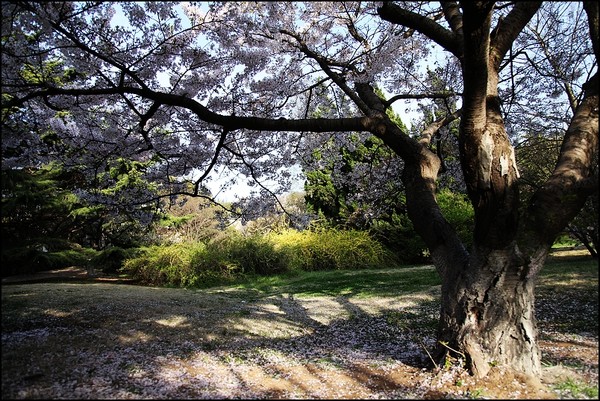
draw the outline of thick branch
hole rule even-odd
[[[600,33],[599,30],[599,5],[597,1],[584,1],[583,6],[587,14],[588,18],[588,23],[590,31],[590,36],[592,43],[595,55],[596,55],[596,60],[600,60],[600,50],[598,41],[599,41],[598,37]]]
[[[599,134],[598,125],[598,104],[599,100],[597,80],[597,75],[595,75],[596,84],[588,85],[584,97],[578,107],[565,136],[556,166],[550,178],[537,190],[530,203],[528,210],[528,218],[526,229],[535,232],[529,245],[532,248],[543,247],[548,248],[553,242],[555,238],[581,209],[590,193],[598,187],[590,184],[593,173],[593,163],[598,157]]]
[[[20,99],[14,99],[2,105],[2,109],[21,106],[28,101],[39,97],[50,96],[95,96],[118,95],[127,93],[132,94],[166,105],[185,108],[193,112],[203,121],[223,127],[229,130],[244,129],[271,131],[288,131],[299,132],[306,131],[321,132],[344,131],[360,131],[369,130],[365,124],[365,119],[360,117],[328,119],[324,118],[304,119],[287,119],[283,118],[275,119],[224,115],[213,112],[196,101],[186,96],[160,92],[136,87],[116,87],[114,88],[88,89],[68,89],[54,88],[33,92]]]
[[[384,2],[382,6],[377,9],[379,16],[383,19],[387,21],[414,29],[428,37],[453,54],[460,59],[462,56],[462,47],[458,36],[454,33],[444,28],[434,21],[417,13],[406,10],[399,6],[390,2]]]
[[[491,47],[491,58],[492,64],[497,71],[501,62],[516,38],[540,7],[542,3],[540,0],[536,2],[517,2],[506,18],[499,20],[497,25],[492,32]]]
[[[463,33],[463,23],[462,14],[460,11],[458,4],[454,1],[443,1],[439,3],[441,3],[446,21],[448,22],[453,32],[461,37]]]
[[[443,216],[435,198],[436,182],[441,163],[440,159],[424,145],[404,133],[383,112],[384,101],[378,97],[371,86],[367,84],[356,84],[356,90],[360,97],[371,109],[380,111],[380,118],[367,119],[371,124],[369,130],[383,140],[385,144],[403,159],[405,163],[402,178],[406,191],[408,214],[417,231],[425,241],[431,252],[436,266],[442,272],[446,269],[447,261],[462,261],[466,259],[466,252],[454,230],[450,226]],[[457,246],[442,246],[451,243]]]
[[[374,110],[383,114],[385,111],[386,105],[383,99],[379,98],[370,84],[364,83],[356,83],[355,87],[357,93],[360,98],[366,105],[369,109]]]
[[[489,39],[493,2],[463,3],[464,23],[463,27],[464,37],[464,59],[462,64],[464,84],[463,107],[463,116],[461,123],[464,133],[473,133],[483,130],[486,124],[486,107],[490,74],[489,65]]]
[[[462,108],[438,120],[433,122],[426,127],[420,135],[419,142],[425,146],[429,146],[431,140],[440,129],[454,121],[460,117],[462,112]]]

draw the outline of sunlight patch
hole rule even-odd
[[[72,315],[76,312],[80,312],[80,310],[67,312],[55,309],[48,309],[44,310],[44,313],[50,316],[61,318],[67,317]]]
[[[155,320],[155,322],[161,325],[171,327],[180,327],[185,325],[189,325],[187,317],[183,316],[179,316],[175,315],[165,319],[161,319]]]
[[[264,337],[274,339],[283,339],[306,334],[302,324],[280,319],[275,319],[272,317],[268,319],[242,318],[237,320],[233,327],[237,331],[260,337]]]
[[[127,335],[119,335],[118,338],[119,341],[125,344],[130,344],[134,343],[147,342],[153,339],[153,336],[148,335],[148,334],[141,331],[135,330],[129,330]]]

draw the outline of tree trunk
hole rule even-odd
[[[581,208],[590,192],[590,167],[598,150],[598,78],[597,74],[584,86],[585,95],[577,109],[566,134],[556,168],[543,187],[533,196],[527,209],[521,214],[518,183],[519,178],[514,151],[505,128],[498,91],[500,64],[516,38],[540,6],[541,2],[521,2],[491,31],[494,2],[460,2],[461,16],[451,3],[444,8],[452,32],[442,30],[428,20],[387,2],[378,10],[383,19],[417,29],[457,56],[461,63],[464,88],[459,140],[461,163],[469,196],[475,212],[474,246],[469,255],[441,213],[435,197],[439,160],[424,146],[420,147],[392,128],[384,129],[380,119],[375,119],[369,130],[380,137],[403,158],[405,165],[402,179],[405,184],[408,214],[417,232],[427,244],[436,267],[442,278],[442,300],[437,359],[441,362],[449,355],[462,358],[475,376],[484,378],[492,366],[499,366],[534,377],[541,376],[541,356],[537,342],[534,301],[535,281],[554,240]],[[594,51],[598,56],[598,7],[596,2],[586,2]],[[374,103],[361,96],[370,107]]]
[[[480,250],[474,254],[466,268],[454,275],[447,275],[443,278],[442,291],[443,296],[438,337],[439,341],[438,357],[442,359],[449,354],[455,357],[462,357],[473,374],[478,377],[485,377],[492,366],[507,366],[514,370],[534,376],[541,375],[541,355],[536,341],[537,333],[534,311],[534,278],[527,278],[525,272],[529,270],[520,265],[520,259],[517,255],[515,245],[503,250]]]
[[[484,377],[492,366],[502,366],[532,376],[539,376],[541,372],[540,352],[536,340],[536,328],[534,312],[534,272],[539,271],[538,264],[542,264],[548,251],[540,250],[536,256],[528,259],[521,256],[516,245],[518,192],[516,185],[518,174],[514,165],[513,154],[497,106],[489,101],[482,105],[486,123],[483,130],[470,130],[467,135],[478,136],[481,147],[467,149],[467,159],[486,162],[477,164],[466,174],[471,183],[471,195],[476,211],[475,249],[469,254],[453,229],[444,217],[436,201],[436,184],[440,163],[436,155],[425,147],[398,132],[389,121],[380,120],[386,126],[385,135],[373,129],[389,146],[404,156],[405,165],[402,178],[406,190],[408,214],[417,231],[427,244],[437,270],[442,278],[442,296],[441,315],[438,332],[439,347],[436,354],[437,361],[443,362],[447,356],[461,356],[476,377]]]
[[[583,230],[573,226],[568,226],[567,230],[571,235],[578,239],[587,250],[593,258],[598,258],[598,255],[596,251],[597,247],[594,238],[594,232],[593,227],[589,227]]]
[[[480,191],[479,229],[475,236],[476,247],[469,254],[460,241],[456,233],[443,216],[435,200],[435,179],[437,175],[435,155],[423,148],[418,163],[406,162],[403,174],[403,181],[406,189],[408,213],[417,231],[427,244],[436,267],[442,279],[442,292],[441,312],[438,333],[439,346],[436,352],[436,361],[443,364],[448,356],[462,358],[470,372],[480,378],[486,376],[492,366],[506,367],[514,371],[537,377],[541,374],[541,356],[536,340],[537,336],[534,310],[534,291],[535,273],[546,258],[547,250],[539,249],[535,257],[526,258],[521,255],[515,242],[514,201],[511,196],[500,196],[505,192],[512,193],[511,186],[500,185],[498,177],[492,177],[490,187],[497,191],[495,197],[485,196],[485,191]],[[492,206],[484,201],[493,199]],[[500,143],[496,148],[502,154]],[[508,242],[506,236],[514,239]]]

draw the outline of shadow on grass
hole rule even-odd
[[[241,291],[246,290],[257,291],[263,295],[292,292],[299,296],[323,295],[334,296],[342,295],[366,297],[373,296],[394,296],[422,291],[442,283],[434,267],[430,265],[409,267],[371,270],[351,270],[323,271],[263,277],[259,276],[249,277],[237,284],[235,288]]]
[[[99,284],[50,283],[5,286],[2,293],[2,397],[7,398],[41,395],[51,398],[88,391],[85,397],[117,397],[134,394],[155,397],[148,387],[162,389],[161,397],[191,398],[212,396],[265,397],[279,388],[300,396],[317,396],[319,389],[337,387],[337,380],[317,372],[334,370],[360,388],[367,389],[383,386],[393,391],[404,387],[379,377],[377,386],[359,368],[362,364],[405,365],[417,370],[424,366],[425,353],[415,341],[416,337],[433,340],[432,324],[422,326],[414,319],[424,308],[437,309],[437,302],[430,296],[406,303],[404,307],[380,309],[378,313],[368,313],[347,294],[344,279],[327,292],[336,296],[312,297],[312,286],[301,287],[303,298],[283,291],[284,286],[260,296],[250,289],[220,290],[190,290]],[[355,293],[364,294],[390,273],[371,274],[367,286],[364,282]],[[248,368],[257,376],[269,376],[273,382],[271,387],[248,382]]]
[[[384,398],[420,398],[426,391],[418,378],[428,359],[425,348],[433,349],[439,306],[439,280],[434,268],[425,266],[402,269],[324,272],[298,276],[283,276],[254,280],[232,287],[192,290],[101,284],[54,283],[4,286],[2,293],[2,398],[233,398],[337,398],[335,391],[346,386],[355,386],[357,392],[345,394],[357,398],[365,397],[371,391]],[[590,339],[597,339],[597,272],[589,265],[583,268],[551,267],[542,277],[537,311],[542,332],[568,335],[586,329]],[[579,283],[577,288],[559,285],[567,279]],[[558,361],[551,353],[547,360]],[[392,370],[406,375],[391,375]],[[586,362],[573,359],[573,364]]]

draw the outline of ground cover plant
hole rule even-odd
[[[200,289],[71,282],[2,285],[2,398],[76,398],[80,399],[111,398],[414,398],[425,399],[456,398],[598,398],[598,264],[588,257],[553,257],[539,278],[537,306],[543,366],[543,381],[540,385],[493,367],[487,380],[478,381],[460,369],[460,357],[432,370],[423,369],[429,361],[428,352],[435,344],[435,329],[439,315],[440,282],[433,266],[408,266],[401,268],[299,272],[272,276],[248,276],[232,284]]]

